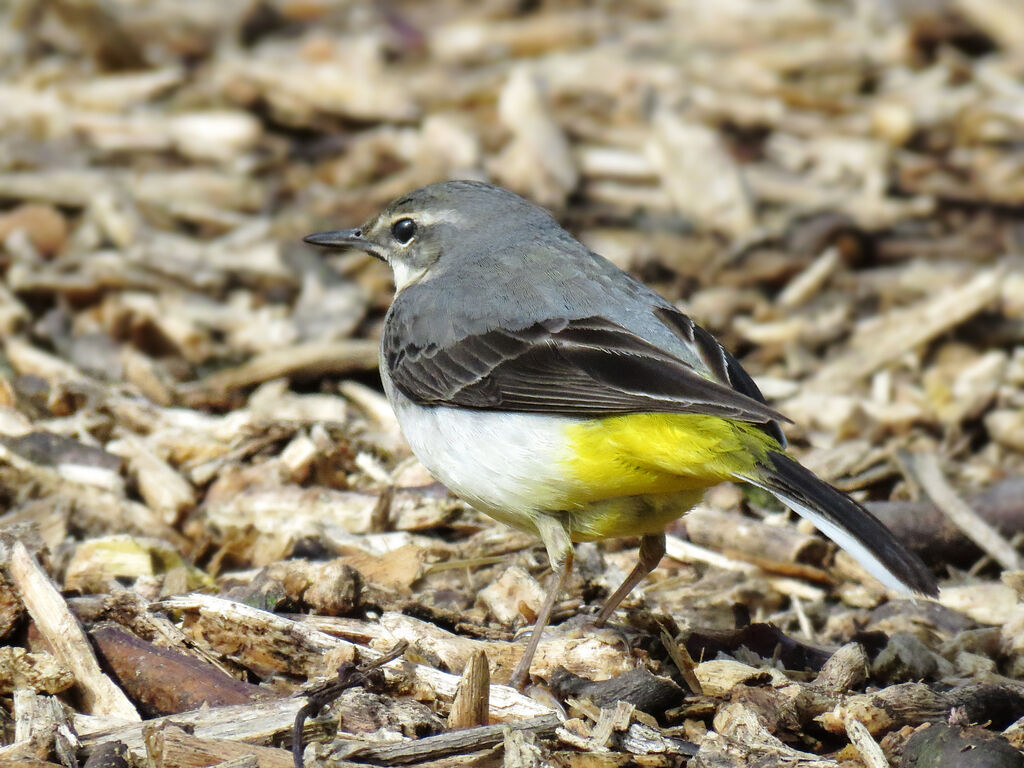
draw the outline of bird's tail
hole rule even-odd
[[[778,451],[769,451],[753,471],[739,478],[771,493],[803,517],[850,554],[873,576],[890,589],[906,595],[916,593],[935,597],[939,591],[934,577],[918,557],[903,547],[883,523],[862,506],[840,491],[820,479],[809,470]]]

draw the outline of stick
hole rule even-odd
[[[969,505],[964,502],[950,485],[941,471],[936,454],[932,453],[922,453],[911,456],[911,464],[913,471],[924,490],[942,512],[972,541],[987,554],[1008,570],[1020,570],[1024,566],[1024,562],[1018,553],[997,531],[977,514]]]
[[[513,723],[491,725],[449,732],[416,740],[390,744],[362,746],[345,755],[346,759],[356,758],[361,761],[368,761],[383,765],[400,765],[425,761],[490,748],[503,742],[506,730],[527,730],[542,738],[553,735],[560,724],[560,718],[555,712]]]
[[[111,715],[129,721],[141,721],[139,714],[125,695],[101,669],[92,648],[81,627],[48,577],[21,541],[16,541],[11,556],[10,573],[28,611],[41,633],[53,649],[57,659],[72,671],[82,693],[86,710],[92,714]]]

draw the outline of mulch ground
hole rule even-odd
[[[559,766],[1021,766],[1024,730],[1024,19],[1015,0],[937,0],[879,3],[741,0],[610,3],[305,0],[47,0],[0,7],[0,662],[0,765],[291,766],[295,732],[308,765]],[[943,589],[938,600],[896,600],[831,544],[758,492],[724,485],[669,531],[668,556],[604,630],[591,616],[636,560],[636,540],[580,545],[573,576],[534,665],[534,686],[523,695],[506,686],[549,576],[544,548],[454,500],[409,453],[378,383],[376,342],[392,290],[388,268],[361,253],[324,254],[300,242],[310,232],[358,225],[395,196],[440,178],[486,178],[545,204],[581,240],[671,298],[737,355],[781,413],[794,456],[867,505],[934,569]]]

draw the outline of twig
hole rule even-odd
[[[964,502],[950,485],[941,471],[936,454],[932,453],[920,453],[912,456],[910,463],[916,476],[922,487],[938,508],[972,541],[987,554],[1008,570],[1020,570],[1024,565],[1020,556],[1006,540],[968,505]]]
[[[948,288],[904,309],[888,312],[879,322],[860,327],[844,353],[818,371],[807,383],[810,388],[835,392],[846,391],[884,365],[917,346],[958,325],[998,299],[1002,283],[1003,271],[997,268],[980,272],[966,284]]]
[[[691,693],[698,695],[703,695],[703,689],[694,671],[695,664],[684,644],[677,643],[662,625],[660,633],[660,637],[662,644],[679,671]]]
[[[387,744],[369,744],[347,754],[346,759],[357,759],[383,765],[400,765],[440,759],[451,755],[467,753],[490,748],[502,742],[507,731],[529,730],[537,737],[543,738],[554,734],[560,723],[560,718],[555,712],[513,723],[498,724],[449,732],[416,740]]]
[[[377,671],[384,665],[400,657],[408,647],[407,641],[400,641],[390,650],[380,657],[359,665],[347,662],[340,666],[335,679],[307,693],[308,701],[296,714],[293,730],[292,754],[295,768],[303,768],[303,751],[302,734],[305,721],[335,699],[346,689],[363,685],[370,681],[373,672]]]
[[[219,371],[196,383],[182,386],[181,391],[189,395],[236,390],[284,376],[309,379],[329,375],[347,374],[356,371],[372,370],[377,362],[377,343],[358,339],[332,342],[311,342],[282,349],[265,352],[236,367]]]

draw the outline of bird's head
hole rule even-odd
[[[390,264],[394,273],[396,290],[400,291],[409,285],[430,277],[436,265],[447,262],[458,268],[457,260],[501,250],[516,242],[516,238],[527,238],[541,230],[560,229],[545,210],[507,190],[484,183],[469,181],[447,181],[429,185],[413,191],[392,202],[379,214],[359,227],[313,234],[303,238],[306,242],[324,247],[359,249]]]

